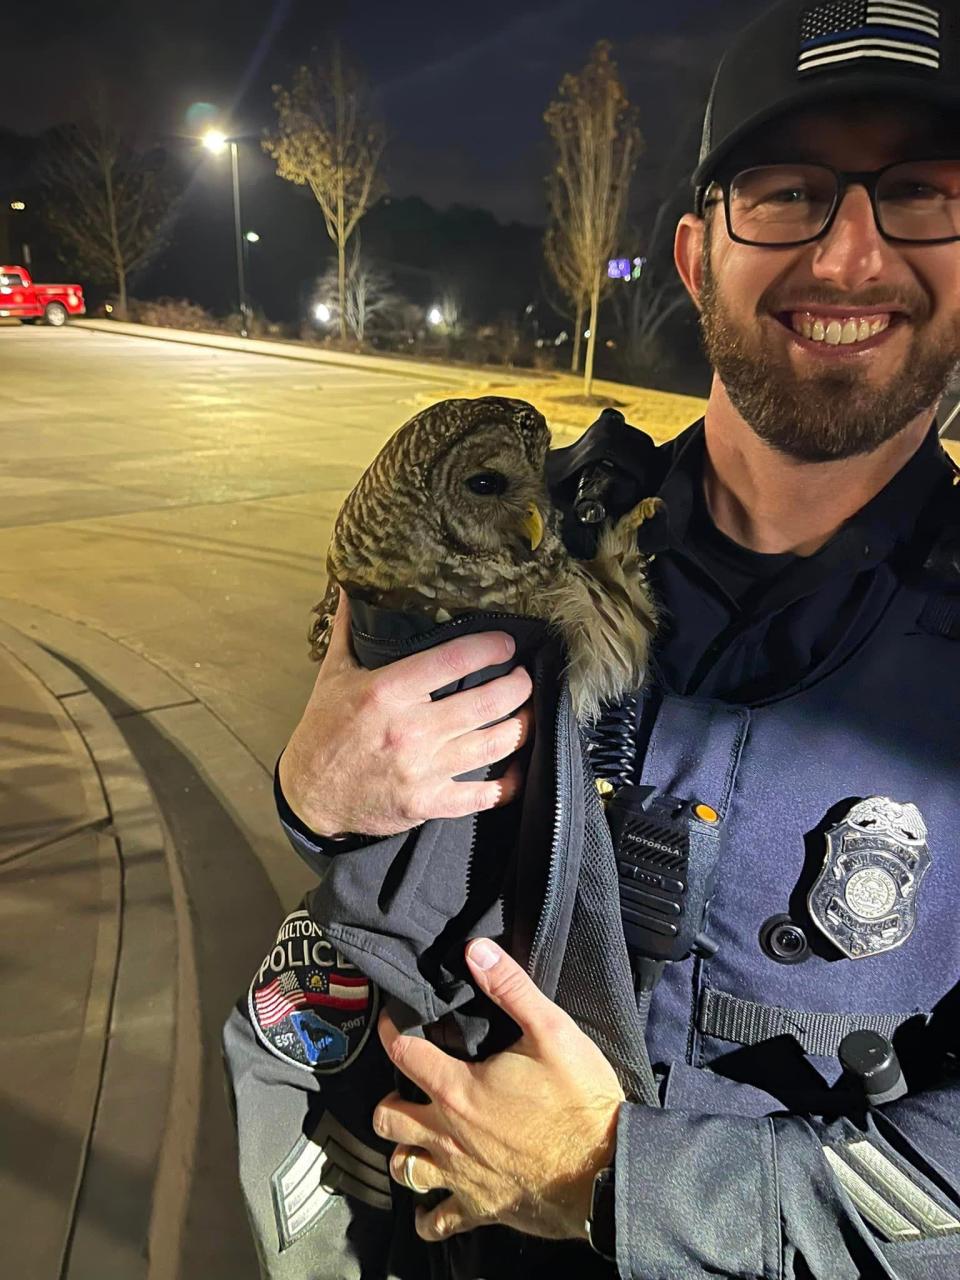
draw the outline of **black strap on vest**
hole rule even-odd
[[[708,988],[702,993],[696,1025],[701,1033],[743,1045],[753,1045],[778,1036],[791,1036],[805,1052],[814,1056],[831,1057],[837,1054],[841,1041],[851,1032],[858,1030],[873,1030],[890,1039],[900,1025],[916,1015],[912,1013],[867,1014],[822,1012],[791,1009],[758,1003]]]

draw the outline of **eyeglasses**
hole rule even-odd
[[[960,240],[960,160],[937,159],[893,163],[879,170],[859,172],[840,171],[826,165],[805,163],[766,165],[743,170],[728,180],[718,179],[713,185],[722,189],[728,231],[734,242],[771,247],[792,247],[816,241],[829,232],[848,187],[862,184],[869,195],[878,229],[886,239],[898,242],[940,244]]]

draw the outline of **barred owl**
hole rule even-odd
[[[560,535],[561,514],[551,503],[543,473],[551,436],[543,416],[532,405],[517,399],[483,397],[440,401],[417,414],[391,437],[346,499],[336,520],[327,559],[328,586],[309,633],[312,658],[322,661],[341,585],[350,596],[385,608],[424,613],[439,623],[462,613],[490,610],[542,618],[559,631],[565,645],[572,702],[578,719],[587,725],[596,719],[603,701],[618,701],[642,682],[656,615],[646,582],[644,558],[636,550],[636,528],[656,507],[657,499],[647,499],[603,531],[594,560],[581,562],[569,556]]]

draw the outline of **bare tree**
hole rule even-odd
[[[359,344],[364,342],[370,326],[383,326],[396,317],[402,305],[401,300],[393,291],[390,276],[376,264],[361,256],[358,237],[351,251],[344,282],[343,309],[333,299],[334,291],[339,292],[339,272],[334,266],[321,277],[317,284],[316,297],[329,307],[332,319],[339,321],[342,314],[347,328]]]
[[[673,198],[660,202],[649,238],[648,256],[639,280],[631,285],[629,320],[627,328],[627,359],[634,371],[641,371],[645,374],[663,363],[663,342],[660,330],[690,303],[686,292],[672,265],[672,229],[678,220],[676,192]],[[681,204],[686,205],[686,181]]]
[[[646,377],[653,371],[664,365],[663,328],[689,305],[689,299],[679,279],[672,275],[663,276],[650,270],[630,298],[626,359],[633,373]]]
[[[589,296],[590,314],[584,392],[591,395],[600,296],[605,284],[605,263],[612,253],[623,222],[631,178],[643,143],[634,109],[630,105],[611,56],[609,42],[597,43],[586,66],[579,73],[566,75],[544,118],[556,147],[556,164],[548,186],[551,203],[551,224],[559,229],[551,247],[554,252],[570,256],[569,277],[575,292],[570,295],[574,301]]]
[[[98,283],[115,285],[120,319],[126,317],[128,276],[143,265],[166,243],[165,229],[173,201],[172,187],[163,177],[163,154],[138,152],[112,123],[106,99],[101,94],[84,123],[65,126],[50,133],[39,167],[46,196],[46,220],[60,242],[60,256],[81,274]]]
[[[314,70],[302,65],[295,74],[292,89],[274,86],[278,131],[262,144],[275,161],[278,175],[298,185],[309,186],[322,212],[327,232],[337,249],[340,338],[347,339],[346,250],[350,237],[382,186],[379,169],[385,138],[383,127],[370,108],[368,91],[358,72],[345,61],[338,45],[334,45],[327,59]]]
[[[392,291],[390,277],[375,264],[363,260],[357,251],[350,265],[346,303],[347,307],[347,322],[358,342],[363,343],[369,326],[384,322],[397,308],[398,298]]]
[[[548,207],[550,220],[544,238],[544,256],[551,275],[562,294],[572,305],[575,312],[571,372],[578,373],[580,368],[580,357],[585,311],[590,299],[590,280],[582,278],[581,259],[571,242],[572,220],[565,215],[568,205],[555,173],[548,186]],[[564,314],[567,308],[559,308]]]

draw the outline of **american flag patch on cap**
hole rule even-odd
[[[837,69],[846,64],[875,59],[904,63],[937,71],[940,67],[940,15],[938,9],[912,0],[830,0],[808,7],[802,12],[798,69],[801,74],[824,69]]]

